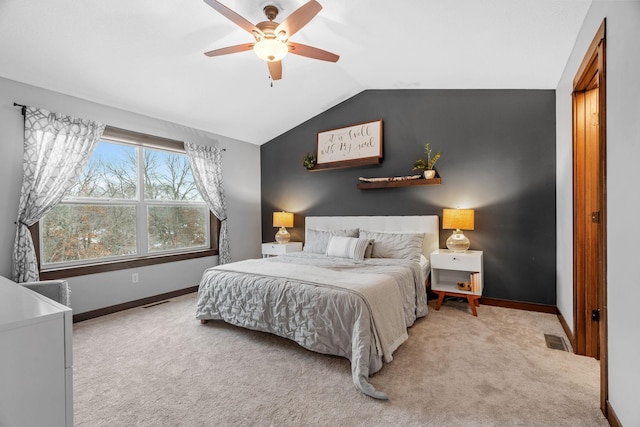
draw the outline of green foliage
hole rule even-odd
[[[419,159],[415,161],[413,166],[413,170],[418,170],[423,171],[427,168],[427,164],[421,159]]]
[[[417,159],[414,163],[413,170],[418,170],[422,171],[427,170],[433,170],[435,164],[441,156],[441,152],[437,152],[431,157],[432,150],[429,143],[425,143],[425,154],[427,155],[427,159],[426,163],[423,159]]]
[[[310,153],[307,153],[304,158],[303,161],[303,165],[307,170],[312,169],[313,169],[316,164],[316,159],[314,155]]]
[[[432,158],[430,158],[427,164],[427,170],[433,170],[433,168],[438,159],[441,157],[441,152],[437,152]]]

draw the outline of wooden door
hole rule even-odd
[[[605,22],[603,22],[589,48],[574,80],[573,91],[573,164],[574,272],[574,326],[572,343],[577,354],[595,357],[600,360],[601,387],[600,408],[607,417],[608,387],[607,289],[606,276],[606,75]]]
[[[599,320],[602,312],[599,299],[599,290],[602,273],[600,252],[602,231],[602,193],[601,178],[603,174],[601,167],[601,147],[599,135],[599,118],[598,97],[599,87],[587,90],[574,92],[574,133],[574,270],[576,313],[575,324],[575,351],[579,354],[599,358]]]

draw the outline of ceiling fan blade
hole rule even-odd
[[[206,3],[218,12],[242,28],[248,32],[251,33],[257,32],[258,34],[263,35],[262,31],[258,29],[255,25],[243,17],[216,0],[204,0],[205,4]]]
[[[298,43],[288,42],[287,44],[289,48],[289,53],[307,57],[320,60],[332,62],[337,62],[339,58],[339,55],[317,48],[310,46]]]
[[[274,61],[270,62],[267,62],[269,70],[272,80],[280,80],[282,77],[282,65],[281,61]]]
[[[241,52],[253,49],[254,43],[250,43],[248,44],[244,44],[232,46],[227,47],[205,52],[205,55],[210,57],[223,55]]]
[[[279,24],[274,33],[277,35],[280,31],[284,31],[286,33],[286,37],[289,38],[303,27],[316,16],[323,7],[315,0],[310,0],[292,13],[283,22]]]

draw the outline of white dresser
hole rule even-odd
[[[72,313],[71,309],[0,276],[0,426],[30,426],[73,427],[72,359]]]

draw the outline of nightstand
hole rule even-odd
[[[453,296],[465,298],[468,302],[474,316],[477,316],[476,306],[479,306],[479,300],[482,295],[483,287],[483,251],[469,250],[465,252],[455,252],[445,249],[435,250],[431,255],[431,290],[438,295],[436,310],[439,310],[445,296]]]
[[[276,242],[271,242],[267,243],[262,243],[262,256],[263,258],[271,256],[275,256],[295,252],[302,252],[302,242],[290,242],[281,244]]]

